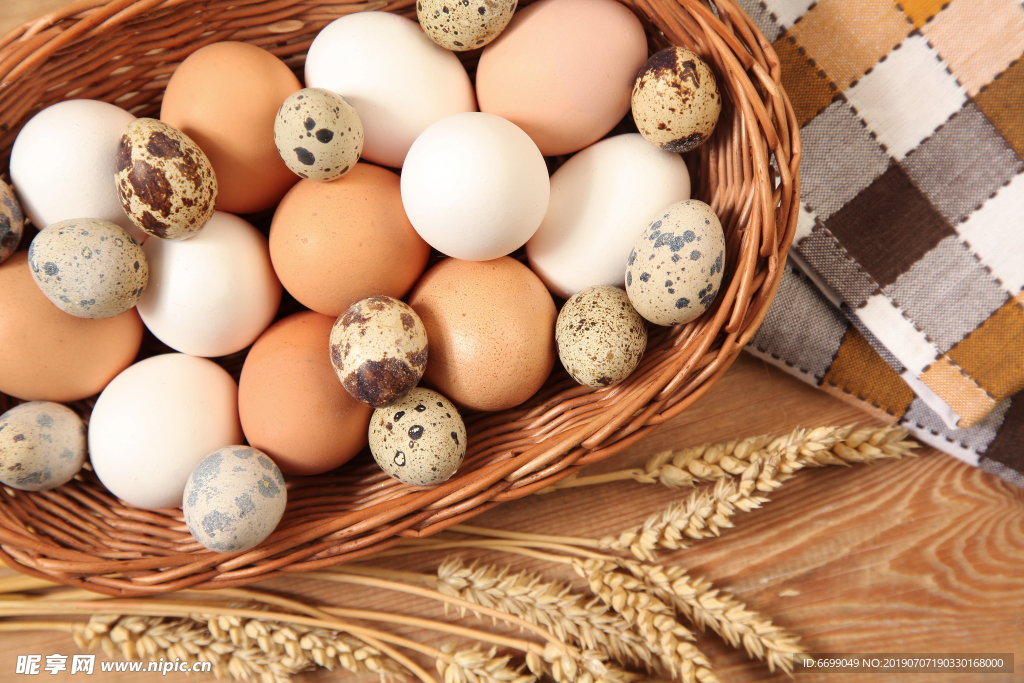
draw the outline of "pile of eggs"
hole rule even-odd
[[[324,27],[307,52],[304,85],[278,57],[246,43],[219,42],[197,50],[178,67],[167,84],[159,119],[139,119],[112,104],[87,100],[63,101],[39,112],[20,132],[10,158],[14,192],[0,184],[0,392],[28,401],[0,416],[0,484],[25,491],[51,488],[71,480],[87,457],[104,487],[130,505],[148,509],[181,507],[190,532],[205,547],[224,554],[253,548],[273,531],[286,507],[285,475],[314,475],[340,467],[367,446],[384,472],[411,486],[432,486],[451,478],[465,456],[467,435],[459,410],[501,411],[525,402],[544,384],[557,358],[577,382],[599,389],[622,381],[637,367],[646,347],[648,323],[670,326],[691,321],[709,309],[722,283],[725,249],[722,227],[710,206],[692,199],[684,153],[709,138],[722,105],[713,74],[692,51],[668,47],[649,58],[640,20],[614,0],[541,0],[515,13],[515,2],[420,0],[417,22],[378,11],[350,14]],[[144,328],[175,352],[137,360]],[[482,48],[474,84],[453,51]],[[98,395],[86,428],[74,412],[60,404]],[[211,359],[245,352],[239,382]],[[41,230],[21,253],[22,210]],[[640,133],[608,135],[630,111]],[[284,292],[304,309],[280,318]],[[571,155],[552,175],[545,158]],[[269,235],[253,226],[269,218]]]

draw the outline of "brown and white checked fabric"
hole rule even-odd
[[[891,416],[916,422],[948,451],[1010,477],[1024,469],[1024,429],[1010,429],[1013,416],[1024,411],[1024,394],[1016,411],[1010,397],[1024,389],[1024,62],[1024,4],[1019,0],[819,0],[739,0],[777,51],[783,67],[783,82],[796,110],[803,144],[801,213],[793,256],[833,309],[832,344],[809,345],[811,332],[799,328],[802,309],[781,310],[786,297],[780,297],[760,335],[761,353],[809,370],[825,390],[861,397]],[[848,375],[856,368],[877,370],[874,388]],[[1018,448],[1012,450],[1001,436],[1016,432]],[[775,332],[791,335],[784,342]]]

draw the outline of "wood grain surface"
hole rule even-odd
[[[974,680],[992,683],[1024,680],[1024,491],[927,447],[918,458],[872,465],[806,470],[780,488],[763,508],[737,517],[735,528],[686,550],[662,555],[662,561],[685,567],[692,575],[705,577],[802,638],[811,652],[860,653],[1015,653],[1017,674],[897,674],[884,680],[929,682]],[[744,354],[704,399],[625,453],[591,468],[590,473],[639,466],[656,451],[823,424],[871,423],[870,417]],[[629,481],[528,497],[496,508],[473,520],[477,525],[548,534],[599,537],[626,529],[688,492]],[[325,604],[425,616],[506,633],[470,616],[461,618],[424,599],[313,580],[297,576],[260,583],[263,588]],[[712,632],[697,638],[723,683],[788,680],[729,646]],[[5,633],[0,658],[0,681],[23,679],[13,674],[16,654],[77,654],[71,636],[57,632]],[[579,591],[586,587],[564,567],[492,552],[466,551],[463,556],[538,571],[551,580],[571,581]],[[441,552],[378,560],[380,566],[432,573],[447,553]],[[803,673],[799,680],[841,683],[869,680],[874,674]],[[438,647],[451,639],[435,632],[388,626],[387,630]],[[319,670],[296,677],[305,682],[335,680],[338,675]],[[103,674],[103,681],[138,681],[140,674]],[[169,673],[163,680],[179,682],[198,678]],[[62,673],[51,680],[76,680]]]
[[[804,471],[773,494],[764,508],[736,517],[736,528],[685,551],[664,554],[661,559],[710,580],[782,626],[799,634],[810,652],[859,653],[1014,653],[1016,670],[1011,674],[909,674],[801,673],[798,680],[824,683],[978,681],[984,683],[1024,682],[1024,491],[927,447],[918,458],[872,465]],[[588,470],[592,473],[637,466],[658,451],[824,424],[874,423],[871,417],[744,354],[705,398],[631,449]],[[525,498],[493,509],[474,520],[476,525],[549,534],[599,537],[626,529],[686,493],[627,481]],[[299,575],[260,584],[266,589],[325,604],[418,615],[505,633],[501,626],[448,613],[426,599],[328,583]],[[0,681],[33,680],[14,673],[17,654],[78,654],[70,635],[54,631],[4,633],[0,653]],[[723,683],[788,680],[729,646],[712,633],[697,637]],[[571,581],[580,591],[584,585],[564,567],[490,552],[466,551],[463,556],[538,571],[551,580]],[[0,0],[0,31],[63,4],[62,0]],[[387,559],[387,567],[429,573],[435,570],[445,552]],[[451,639],[436,632],[385,626],[389,631],[438,647]],[[300,682],[337,680],[339,675],[321,669],[295,677]],[[93,674],[96,680],[123,682],[143,680],[146,674]],[[208,675],[167,674],[167,683],[214,679]],[[79,680],[65,673],[54,676],[42,673],[47,681]],[[346,680],[371,680],[347,674]],[[0,568],[0,577],[15,573]]]

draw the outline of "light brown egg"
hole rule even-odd
[[[519,10],[499,37],[484,48],[476,73],[476,90],[480,111],[501,116],[523,129],[534,141],[545,157],[575,152],[597,141],[611,130],[629,110],[630,94],[637,73],[647,57],[647,41],[643,26],[631,11],[615,0],[541,0]]]
[[[78,318],[56,308],[46,297],[33,280],[25,251],[20,251],[0,266],[0,356],[0,392],[23,399],[65,402],[82,399],[98,393],[118,374],[132,363],[141,345],[143,325],[135,308],[115,317],[103,319]]]
[[[250,445],[269,455],[286,474],[308,475],[327,472],[345,463],[367,445],[367,431],[372,409],[354,400],[343,388],[332,368],[328,347],[334,318],[307,311],[284,318],[269,328],[255,343],[248,354],[240,376],[238,400],[242,428]]]
[[[426,272],[407,300],[425,324],[430,344],[430,356],[424,380],[458,405],[477,410],[497,411],[513,407],[527,400],[544,384],[555,362],[554,330],[556,311],[552,298],[538,277],[523,264],[508,256],[489,261],[475,262],[447,258]]]
[[[679,47],[667,47],[650,57],[637,79],[632,92],[631,105],[634,120],[640,133],[650,142],[668,152],[681,153],[694,149],[708,139],[715,127],[722,107],[722,101],[714,74],[695,52]]]
[[[217,210],[238,214],[252,213],[272,208],[298,179],[285,165],[278,154],[274,139],[274,122],[279,109],[287,97],[301,88],[300,82],[284,62],[266,50],[241,42],[217,42],[199,49],[182,62],[167,83],[159,119],[187,135],[205,152],[213,166],[218,184]]]
[[[269,238],[271,258],[275,271],[286,290],[307,308],[336,318],[353,303],[370,296],[384,295],[399,299],[405,296],[425,269],[431,248],[415,231],[402,206],[399,176],[391,171],[365,163],[358,163],[351,171],[336,180],[325,182],[301,181],[285,196],[274,215]]]

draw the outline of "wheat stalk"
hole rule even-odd
[[[733,647],[743,646],[750,656],[765,660],[771,672],[778,668],[790,674],[796,657],[805,651],[799,644],[799,637],[773,624],[770,620],[751,610],[729,593],[715,588],[707,579],[689,576],[680,567],[653,565],[625,560],[619,564],[627,569],[650,590],[652,594],[666,601],[702,629],[707,626],[723,637]]]
[[[593,559],[572,559],[574,571],[588,581],[590,589],[615,611],[636,627],[653,654],[658,655],[664,667],[685,683],[717,683],[718,679],[713,674],[709,660],[692,642],[694,635],[675,620],[674,609],[645,589],[643,582],[630,575],[617,572],[618,564],[613,561]]]
[[[623,617],[600,605],[599,601],[571,591],[569,585],[543,581],[539,576],[522,571],[513,573],[509,567],[500,568],[476,563],[466,566],[459,557],[449,557],[437,568],[438,592],[514,615],[546,628],[560,639],[586,649],[600,651],[623,665],[643,663],[650,671],[656,662],[640,637]]]
[[[406,669],[374,648],[350,635],[331,630],[227,615],[194,614],[186,617],[95,615],[85,624],[75,623],[72,634],[77,646],[88,653],[100,648],[111,659],[118,653],[128,660],[146,659],[150,661],[179,659],[190,662],[210,662],[217,677],[228,676],[236,680],[287,683],[291,675],[320,666],[332,670],[338,666],[354,673],[376,673],[383,679],[408,675]]]

